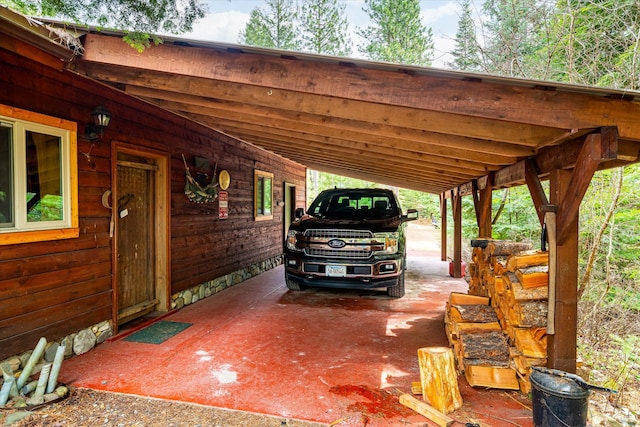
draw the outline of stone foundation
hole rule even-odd
[[[171,300],[171,309],[180,309],[187,305],[197,302],[197,301],[210,296],[255,276],[263,273],[280,265],[283,261],[283,256],[278,256],[250,266],[244,269],[236,271],[172,295]]]

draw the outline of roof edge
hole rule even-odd
[[[0,34],[6,34],[40,49],[58,58],[64,62],[72,62],[82,51],[82,46],[80,42],[67,33],[59,31],[57,28],[51,27],[36,19],[21,14],[10,9],[6,6],[0,4]]]

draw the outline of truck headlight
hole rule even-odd
[[[398,249],[399,233],[397,232],[388,232],[384,233],[375,233],[374,236],[373,248],[372,248],[374,252],[392,254],[397,253],[399,248]]]
[[[296,247],[298,231],[294,230],[289,230],[287,236],[287,249],[293,251],[302,251],[302,248]]]

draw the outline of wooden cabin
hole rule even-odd
[[[0,7],[0,141],[0,172],[0,209],[5,218],[0,221],[0,358],[32,347],[40,335],[54,340],[95,324],[100,332],[106,320],[115,333],[119,324],[149,311],[167,311],[228,286],[279,263],[285,230],[294,208],[305,205],[305,167],[441,195],[441,221],[445,221],[450,198],[453,221],[453,276],[461,276],[462,196],[472,196],[480,238],[491,237],[492,191],[510,186],[528,185],[541,225],[554,224],[556,238],[549,251],[557,267],[550,275],[557,286],[548,325],[560,325],[549,336],[549,367],[575,372],[577,335],[578,211],[594,171],[640,162],[640,92],[512,78],[173,38],[140,53],[122,45],[122,32],[80,29],[81,44],[61,24],[39,25]],[[63,150],[55,152],[58,169],[49,169],[34,137],[50,137]],[[46,204],[45,212],[58,222],[27,217],[32,205]],[[107,128],[90,127],[92,118],[101,116],[103,105],[112,117]],[[227,182],[230,187],[211,202],[211,181]],[[31,132],[30,149],[19,151],[18,132]],[[441,222],[442,260],[446,260],[446,223]],[[192,181],[186,189],[187,170],[204,195]],[[549,180],[548,195],[540,183]],[[13,211],[1,205],[11,200]]]
[[[53,341],[106,321],[116,333],[119,325],[153,311],[165,312],[220,290],[280,263],[286,223],[295,207],[304,206],[306,167],[158,107],[71,71],[79,47],[68,40],[65,46],[54,40],[50,30],[0,6],[0,360],[33,348],[41,336]],[[103,130],[92,125],[92,112],[102,106],[110,115],[109,125]],[[207,196],[190,200],[186,194],[200,186]],[[186,189],[187,173],[198,185]]]

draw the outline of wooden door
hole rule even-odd
[[[156,263],[155,214],[155,177],[157,166],[154,159],[126,153],[118,153],[117,162],[117,202],[114,202],[117,236],[117,289],[118,321],[119,325],[154,311],[159,301],[156,296]]]

